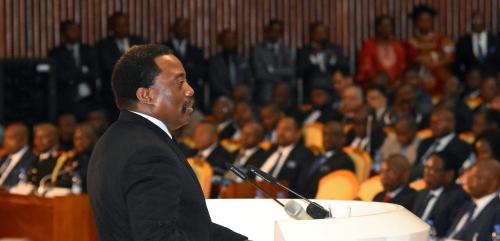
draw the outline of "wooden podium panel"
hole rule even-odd
[[[221,192],[220,196],[223,198],[252,198],[256,197],[257,188],[250,184],[251,183],[244,182],[240,183],[232,183],[227,186],[221,188]],[[255,182],[274,197],[277,198],[288,198],[288,192],[282,189],[276,185],[265,182]],[[285,180],[280,183],[288,186]],[[262,198],[268,198],[263,196]]]
[[[0,237],[13,237],[28,238],[34,241],[97,241],[98,239],[95,224],[91,212],[89,201],[87,195],[73,195],[62,197],[46,198],[35,196],[29,196],[13,195],[5,193],[0,193]]]

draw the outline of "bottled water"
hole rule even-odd
[[[496,224],[494,227],[494,231],[492,232],[491,237],[492,241],[500,241],[500,224]]]
[[[430,227],[429,236],[429,241],[438,241],[437,232],[434,225],[434,221],[432,220],[428,220],[427,223]]]
[[[82,191],[82,181],[80,176],[79,173],[75,172],[73,175],[72,179],[72,183],[71,192],[76,195],[81,193]]]

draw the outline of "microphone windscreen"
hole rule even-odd
[[[308,205],[306,209],[307,214],[311,216],[312,218],[317,219],[324,219],[329,217],[330,216],[329,211],[325,209],[317,204],[313,202]]]
[[[301,205],[297,202],[293,200],[291,200],[287,202],[284,207],[286,213],[291,217],[298,220],[308,220],[312,219],[311,216],[309,216]]]

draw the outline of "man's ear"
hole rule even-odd
[[[149,88],[145,88],[141,87],[136,90],[136,96],[139,102],[141,103],[148,104],[152,103],[152,97],[149,95],[151,95],[150,90]]]

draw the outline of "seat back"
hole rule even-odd
[[[345,170],[339,170],[331,173],[327,175],[320,179],[316,199],[323,199],[346,200],[353,200],[356,196],[358,192],[359,188],[359,183],[357,178],[351,171]]]

